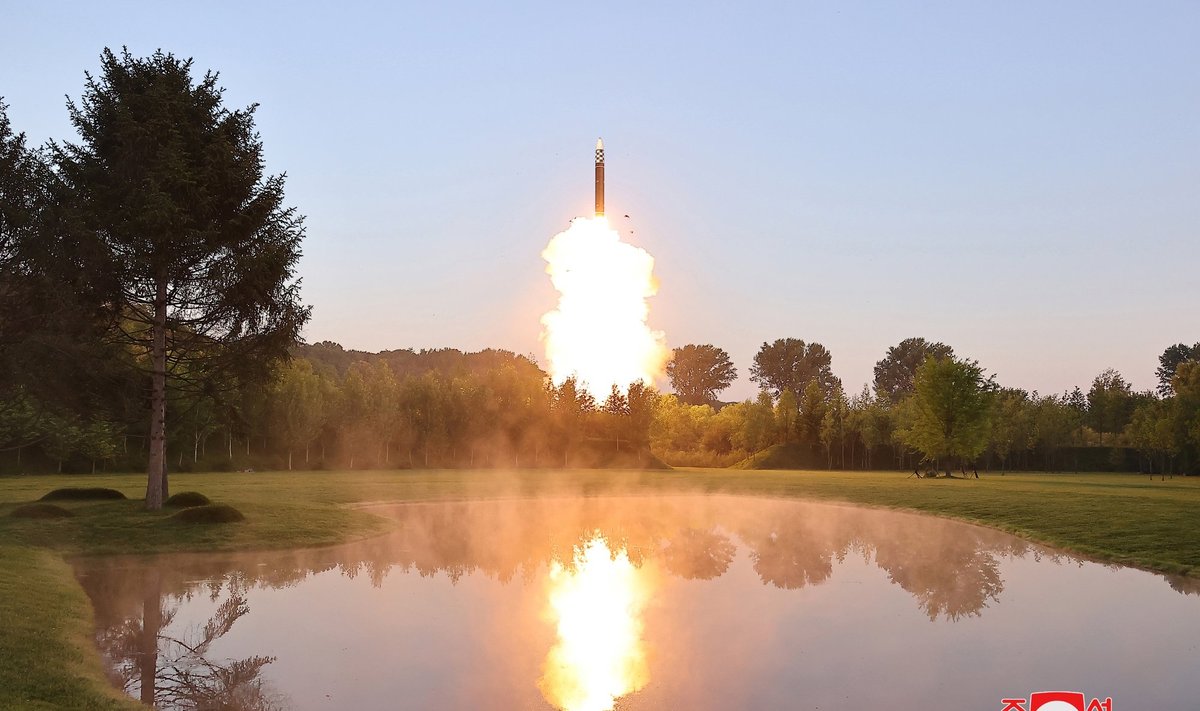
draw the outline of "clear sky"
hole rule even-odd
[[[104,45],[145,55],[160,47],[219,71],[230,105],[261,104],[257,117],[271,172],[288,172],[288,199],[309,217],[301,275],[314,315],[305,337],[368,350],[408,347],[504,348],[541,357],[538,316],[555,304],[539,253],[549,238],[592,204],[592,147],[601,134],[607,147],[607,209],[628,239],[655,255],[661,286],[650,316],[672,344],[712,343],[728,349],[743,376],[727,396],[749,396],[748,365],[761,342],[787,336],[822,342],[849,391],[858,390],[888,346],[910,335],[940,340],[980,362],[1004,384],[1050,392],[1088,383],[1103,367],[1116,367],[1139,388],[1151,388],[1157,355],[1170,343],[1200,339],[1200,2],[656,3],[161,3],[8,3],[0,23],[0,89],[13,124],[34,142],[71,137],[63,95],[78,96]]]

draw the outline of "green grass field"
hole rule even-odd
[[[90,640],[90,607],[63,557],[73,555],[305,547],[326,545],[382,533],[390,522],[351,506],[363,502],[605,493],[706,492],[807,498],[915,510],[980,523],[1096,558],[1170,573],[1200,575],[1200,478],[1160,481],[1134,475],[992,474],[978,480],[918,480],[895,472],[767,471],[688,469],[640,472],[592,470],[499,472],[486,471],[293,472],[172,474],[171,491],[196,490],[244,512],[247,522],[221,525],[188,525],[170,519],[174,511],[144,512],[139,501],[56,502],[76,514],[64,519],[18,519],[7,516],[16,505],[34,501],[52,489],[70,486],[112,487],[135,499],[144,493],[144,475],[0,477],[0,704],[0,708],[140,708],[108,687]]]

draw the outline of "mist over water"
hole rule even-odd
[[[163,708],[201,708],[219,701],[231,709],[602,709],[857,708],[991,708],[1003,697],[1046,688],[1076,689],[1114,698],[1118,708],[1186,709],[1200,691],[1192,670],[1200,661],[1200,597],[1190,581],[1082,561],[992,530],[919,515],[776,499],[700,496],[572,496],[374,506],[401,523],[396,533],[351,545],[315,550],[80,560],[76,573],[95,606],[99,646],[116,685]],[[1136,671],[1126,661],[1135,652],[1140,661]]]

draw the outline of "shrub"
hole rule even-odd
[[[244,515],[234,507],[224,504],[209,504],[184,509],[170,517],[170,520],[185,523],[224,523],[245,521]]]
[[[73,517],[74,513],[57,505],[44,503],[31,503],[17,506],[9,515],[18,518],[41,519],[51,519]]]
[[[209,505],[211,502],[208,497],[198,492],[190,491],[176,493],[164,501],[165,506],[180,508],[188,508]]]
[[[69,487],[56,489],[41,497],[40,501],[71,500],[123,500],[127,498],[122,492],[110,488],[92,487]]]

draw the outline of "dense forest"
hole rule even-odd
[[[191,62],[160,52],[146,58],[104,51],[99,74],[88,76],[81,100],[67,104],[77,140],[32,147],[11,126],[0,101],[0,473],[145,469],[148,475],[147,505],[157,509],[167,491],[167,469],[652,466],[895,468],[922,471],[1037,469],[1196,473],[1200,463],[1200,345],[1172,344],[1160,357],[1156,392],[1137,392],[1112,369],[1095,376],[1088,388],[1047,395],[1001,385],[977,362],[957,356],[949,345],[912,337],[887,350],[876,365],[873,382],[849,393],[832,373],[832,354],[820,344],[787,337],[762,345],[748,371],[762,392],[744,403],[719,401],[738,373],[723,348],[695,343],[675,349],[666,373],[673,395],[636,382],[596,396],[575,379],[556,384],[530,359],[506,351],[406,350],[365,353],[328,342],[299,343],[311,308],[301,303],[295,270],[304,234],[303,217],[284,203],[284,176],[266,174],[253,108],[225,109],[215,73],[193,78]]]
[[[961,467],[982,469],[1106,470],[1181,473],[1195,470],[1200,433],[1200,347],[1190,347],[1186,358],[1175,361],[1176,346],[1163,353],[1161,392],[1136,392],[1113,370],[1096,375],[1090,387],[1047,396],[998,385],[973,362],[959,359],[944,345],[911,338],[890,349],[877,364],[873,385],[849,396],[830,372],[831,355],[821,346],[786,338],[761,348],[751,372],[764,387],[756,399],[731,403],[661,393],[636,383],[598,402],[574,379],[555,386],[532,360],[506,351],[399,350],[371,353],[349,350],[331,342],[295,346],[291,357],[276,362],[267,378],[206,393],[169,387],[167,443],[169,466],[177,470],[207,469],[642,466],[727,466],[855,469]],[[144,403],[149,384],[143,380],[112,380],[105,407],[71,411],[69,401],[48,405],[24,395],[4,400],[1,427],[4,471],[139,469],[146,466],[148,434]],[[672,362],[672,377],[697,377],[682,347]],[[110,364],[99,371],[137,372]]]

